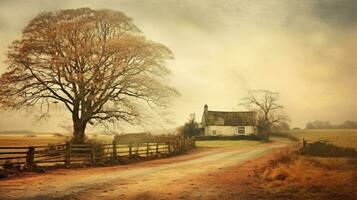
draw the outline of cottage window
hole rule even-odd
[[[212,135],[216,135],[217,133],[216,129],[215,131],[214,129],[212,132]]]
[[[244,135],[245,133],[245,128],[243,125],[242,127],[238,127],[238,134],[240,135]]]

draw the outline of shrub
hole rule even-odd
[[[303,147],[300,149],[301,154],[306,155],[316,156],[325,157],[357,157],[357,152],[355,149],[351,148],[345,148],[334,145],[325,141],[318,141],[316,142],[307,144]]]
[[[195,121],[195,117],[193,117],[181,127],[178,128],[179,134],[185,137],[192,137],[200,135],[202,131],[199,127],[199,124]]]

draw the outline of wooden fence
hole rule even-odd
[[[170,155],[177,154],[195,147],[195,142],[191,139],[177,138],[177,139],[166,141],[147,142],[126,144],[114,141],[110,144],[73,144],[69,143],[56,145],[19,147],[0,147],[0,166],[8,167],[9,165],[18,166],[25,166],[28,168],[32,168],[36,166],[64,166],[69,167],[78,164],[87,164],[94,165],[107,162],[119,161],[124,158],[129,159],[135,157],[155,158],[161,155]]]

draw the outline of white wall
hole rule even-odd
[[[206,126],[204,130],[205,135],[207,136],[218,135],[225,136],[229,136],[238,135],[238,127],[242,127],[240,126]],[[245,135],[255,134],[257,129],[255,126],[244,126],[245,128]]]

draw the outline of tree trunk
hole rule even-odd
[[[83,144],[85,139],[85,133],[86,123],[83,123],[78,120],[79,121],[73,121],[73,125],[74,129],[73,136],[74,136],[72,142],[76,144]]]

